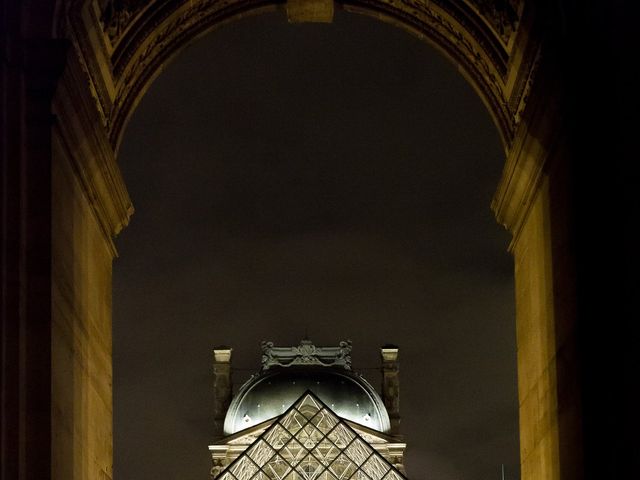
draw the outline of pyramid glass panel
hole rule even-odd
[[[340,480],[349,479],[355,472],[357,470],[357,466],[348,457],[341,453],[334,462],[329,466],[329,470]]]
[[[253,461],[246,456],[242,456],[236,461],[229,466],[229,471],[239,480],[250,480],[253,476],[258,470],[258,468]]]
[[[224,472],[223,474],[216,478],[216,480],[236,480],[234,476],[229,472],[227,471],[228,472]]]
[[[254,476],[252,479],[253,480],[271,480],[269,476],[261,470],[259,470]]]
[[[342,449],[346,447],[356,436],[346,425],[341,423],[334,428],[327,436],[335,445]]]
[[[312,424],[318,428],[322,433],[326,434],[334,427],[338,424],[338,420],[336,416],[330,412],[325,408],[323,408],[310,420]]]
[[[337,480],[337,477],[331,473],[328,469],[325,469],[325,470],[321,472],[317,479],[318,480]]]
[[[290,472],[293,468],[279,455],[275,455],[264,467],[263,465],[263,470],[271,480],[283,480]]]
[[[312,453],[323,465],[327,466],[334,461],[341,452],[332,442],[325,438],[318,443],[312,452]]]
[[[362,470],[357,470],[352,477],[352,480],[373,480]]]
[[[286,476],[285,480],[303,480],[301,476],[294,470],[293,470]]]
[[[381,480],[391,467],[388,462],[387,462],[378,456],[374,455],[371,455],[361,468],[363,469],[372,480]]]
[[[311,449],[321,441],[324,436],[321,432],[310,423],[309,423],[299,431],[296,437],[306,448]]]
[[[291,465],[291,466],[295,466],[308,452],[306,448],[305,448],[294,438],[282,449],[280,453]]]
[[[289,411],[284,414],[253,442],[245,452],[221,473],[217,480],[407,480],[346,423],[309,394],[305,395]],[[310,420],[298,410],[303,407],[307,410]]]
[[[364,463],[371,454],[373,450],[364,442],[359,438],[357,438],[353,441],[346,447],[345,452],[349,457],[352,460],[359,466]]]
[[[289,411],[280,421],[281,425],[289,431],[293,436],[308,422],[307,418],[294,408]]]
[[[313,455],[309,454],[297,465],[296,470],[301,476],[305,480],[315,480],[322,471],[324,467]]]
[[[321,403],[315,399],[312,395],[307,394],[302,400],[296,407],[302,414],[309,419],[315,415],[322,407]]]
[[[247,451],[247,455],[252,461],[258,465],[262,465],[274,455],[275,451],[263,440],[259,438]]]
[[[273,427],[266,432],[263,437],[265,441],[269,443],[270,446],[276,450],[280,450],[292,437],[284,427],[279,424],[275,424]]]
[[[395,469],[392,469],[385,475],[384,480],[405,480],[403,476],[396,471]]]

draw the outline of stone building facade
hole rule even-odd
[[[217,441],[209,447],[212,459],[211,477],[220,480],[404,480],[404,451],[406,446],[399,432],[399,373],[398,348],[389,346],[382,348],[383,371],[382,396],[362,376],[351,369],[351,343],[343,340],[337,347],[319,347],[304,339],[297,347],[276,347],[270,342],[263,342],[262,367],[232,395],[230,372],[231,349],[223,348],[214,350],[214,385],[228,385],[228,389],[215,389],[214,415]],[[217,422],[221,417],[219,409],[225,407],[224,423]]]

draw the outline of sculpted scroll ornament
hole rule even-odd
[[[217,458],[215,458],[211,461],[213,461],[213,465],[210,471],[210,476],[214,479],[219,476],[219,474],[223,471],[226,466],[225,462],[221,459]]]
[[[351,371],[351,340],[341,341],[337,347],[318,347],[308,340],[302,340],[298,346],[292,347],[278,347],[274,346],[273,342],[262,342],[261,347],[263,352],[262,359],[262,370],[264,371],[276,366],[285,367],[300,365],[339,366]]]

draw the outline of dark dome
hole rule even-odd
[[[381,432],[389,431],[390,427],[388,414],[379,395],[364,378],[345,369],[317,367],[291,367],[287,368],[274,368],[253,377],[243,385],[231,403],[225,419],[224,430],[226,434],[232,434],[282,414],[307,390],[311,391],[335,413],[341,417]]]

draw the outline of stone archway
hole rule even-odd
[[[90,3],[68,13],[66,27],[77,47],[79,65],[88,75],[93,102],[97,108],[105,136],[102,154],[117,151],[126,122],[155,76],[161,71],[162,65],[192,40],[223,23],[262,11],[279,9],[293,21],[331,21],[334,7],[374,16],[397,25],[432,43],[456,64],[476,90],[492,115],[507,152],[512,150],[537,68],[541,45],[530,34],[532,12],[525,10],[522,2],[505,2],[500,9],[479,3],[425,4],[418,2],[397,3],[386,1],[336,2],[325,0],[292,0],[287,3],[267,2],[122,2]],[[128,220],[128,199],[115,167],[109,167],[112,172],[106,179],[117,179],[97,198],[106,197],[104,202],[96,204],[93,209],[106,231],[117,232]],[[523,428],[523,447],[527,448],[525,461],[532,464],[542,464],[540,459],[552,455],[557,441],[557,433],[536,421],[530,433]],[[549,389],[551,380],[542,373],[548,366],[548,359],[538,359],[533,377],[525,377],[531,385],[520,385],[524,398],[537,388]],[[513,192],[512,172],[506,170],[505,189],[496,196],[496,208],[501,216],[505,196],[535,195],[536,182],[526,179],[528,191]],[[529,159],[527,175],[536,176],[546,153],[544,149]],[[527,438],[534,433],[548,438],[549,444],[532,452]],[[73,102],[60,95],[54,102],[61,116],[75,117],[75,113],[61,111]],[[527,248],[533,242],[547,246],[549,239],[541,236],[537,225],[531,239],[526,237]],[[539,276],[538,265],[525,266],[527,271],[522,277],[528,282]],[[534,347],[543,349],[546,356],[556,349],[547,332],[545,336],[549,342]],[[103,411],[95,410],[94,415],[109,421],[110,405],[104,405]],[[555,411],[554,399],[550,397],[540,406],[551,414]],[[524,287],[520,278],[520,289],[550,288],[550,281]],[[99,210],[101,205],[119,210],[119,223],[115,214]],[[105,267],[113,254],[103,248],[102,255]],[[542,301],[550,292],[544,290],[536,293]],[[104,158],[104,166],[114,165],[113,158]],[[519,316],[526,319],[528,307],[524,313],[520,303]],[[547,221],[542,210],[536,222]],[[530,366],[531,357],[521,361]],[[526,477],[527,467],[525,463],[522,469]],[[543,323],[540,328],[553,328]],[[505,204],[514,205],[509,198]],[[549,470],[545,476],[554,477]],[[521,212],[507,212],[517,216]],[[527,344],[526,336],[520,342]],[[72,454],[61,452],[64,457]],[[110,236],[106,242],[110,247]]]
[[[494,5],[490,2],[398,2],[386,0],[333,2],[328,0],[246,1],[209,2],[203,1],[150,2],[109,0],[105,2],[87,2],[86,6],[72,9],[58,27],[73,37],[79,48],[80,60],[87,72],[98,109],[109,132],[110,143],[117,149],[126,121],[151,81],[162,70],[162,65],[188,43],[216,26],[244,16],[277,9],[284,10],[291,22],[330,22],[335,8],[372,16],[394,24],[430,42],[454,62],[478,92],[493,117],[506,147],[511,143],[525,107],[540,51],[540,43],[529,39],[531,15],[521,0],[510,0]]]
[[[580,351],[575,321],[577,308],[575,259],[572,247],[576,235],[571,200],[571,143],[567,142],[562,116],[570,107],[560,102],[566,95],[551,46],[556,39],[546,33],[547,12],[524,0],[497,2],[470,0],[428,2],[384,0],[343,1],[311,0],[270,1],[250,0],[197,1],[185,0],[75,0],[67,3],[43,0],[28,7],[2,1],[5,61],[2,66],[3,187],[3,315],[12,320],[2,332],[3,361],[2,472],[12,478],[111,478],[111,262],[116,253],[112,240],[126,225],[133,209],[115,159],[122,132],[131,112],[162,65],[193,39],[228,20],[270,9],[286,9],[292,21],[327,21],[331,8],[342,8],[388,20],[431,42],[458,66],[486,104],[502,136],[506,154],[504,172],[492,205],[498,221],[512,232],[515,263],[522,478],[583,478],[582,400],[586,390],[580,376],[580,361],[593,353]]]

